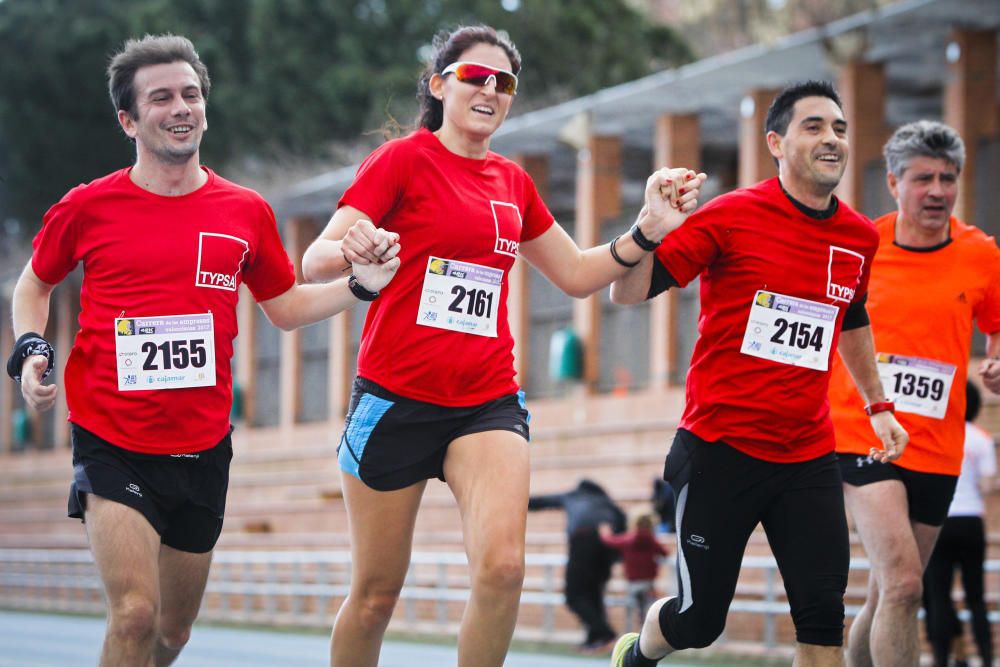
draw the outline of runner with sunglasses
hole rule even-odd
[[[416,132],[384,144],[363,162],[326,229],[305,253],[302,270],[311,281],[333,279],[351,263],[378,262],[372,241],[377,228],[399,235],[401,265],[396,279],[373,300],[364,328],[354,389],[339,450],[344,496],[350,519],[353,570],[350,593],[339,612],[332,632],[332,665],[375,665],[410,559],[416,513],[428,479],[443,479],[449,486],[460,508],[472,590],[458,637],[458,665],[502,665],[513,633],[524,570],[524,545],[529,484],[528,414],[514,377],[512,337],[507,319],[507,275],[520,253],[556,285],[573,296],[584,297],[611,283],[692,212],[704,176],[682,169],[657,171],[647,182],[644,206],[633,229],[609,245],[581,251],[548,211],[529,176],[515,163],[489,151],[490,140],[511,109],[521,63],[516,47],[490,27],[476,26],[437,36],[433,55],[417,87],[421,111]],[[675,181],[684,183],[675,200],[660,193]]]

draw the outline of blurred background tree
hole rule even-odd
[[[433,33],[467,23],[487,23],[510,33],[525,63],[516,111],[541,107],[691,60],[691,50],[671,28],[655,24],[624,0],[167,0],[0,0],[0,220],[26,240],[35,231],[45,210],[72,187],[133,162],[133,150],[119,130],[107,94],[104,73],[109,56],[130,36],[170,32],[191,37],[214,79],[208,110],[210,130],[203,145],[202,161],[220,170],[253,171],[290,159],[311,159],[340,164],[355,160],[379,138],[366,134],[394,118],[407,125],[415,115],[414,87]]]

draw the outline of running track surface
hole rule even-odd
[[[188,645],[175,663],[175,667],[328,667],[328,637],[318,634],[275,632],[265,630],[196,626]],[[0,667],[65,667],[69,665],[97,665],[105,624],[104,618],[97,618],[0,611]],[[456,663],[455,647],[394,641],[384,644],[379,667],[445,667]],[[560,656],[544,654],[511,653],[505,663],[506,667],[586,667],[607,666],[610,659]],[[671,667],[682,667],[674,662]]]

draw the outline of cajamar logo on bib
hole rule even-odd
[[[238,278],[244,259],[249,252],[249,243],[240,238],[224,234],[201,232],[199,236],[199,246],[196,279],[196,286],[233,291],[237,290]]]

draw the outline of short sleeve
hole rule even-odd
[[[879,238],[878,233],[873,223],[867,218],[863,218],[868,227],[869,249],[864,255],[864,260],[862,264],[857,287],[852,300],[852,305],[858,304],[862,304],[867,300],[872,264],[879,247]]]
[[[987,262],[986,270],[990,276],[988,280],[983,298],[976,304],[973,313],[980,331],[990,334],[1000,331],[1000,251],[993,242],[992,246],[991,261]],[[993,241],[992,236],[989,241]]]
[[[261,202],[262,207],[257,228],[257,243],[251,261],[244,271],[244,281],[258,303],[282,295],[295,284],[296,279],[293,266],[282,244],[273,212],[266,203]]]
[[[405,139],[398,139],[386,143],[374,151],[362,162],[357,171],[354,180],[338,202],[338,208],[348,205],[361,211],[370,216],[373,224],[379,226],[396,207],[402,198],[405,191],[412,162],[412,142]]]
[[[527,241],[537,238],[551,227],[555,221],[553,216],[540,196],[534,183],[529,174],[523,171],[524,183],[524,193],[525,211],[520,241]]]
[[[684,287],[715,261],[723,251],[724,228],[726,207],[711,204],[694,213],[679,227],[666,236],[656,250],[655,255],[680,287]]]
[[[78,232],[82,213],[72,190],[47,211],[43,218],[43,224],[33,241],[32,269],[41,280],[51,285],[59,284],[76,266],[80,260],[78,245]]]

